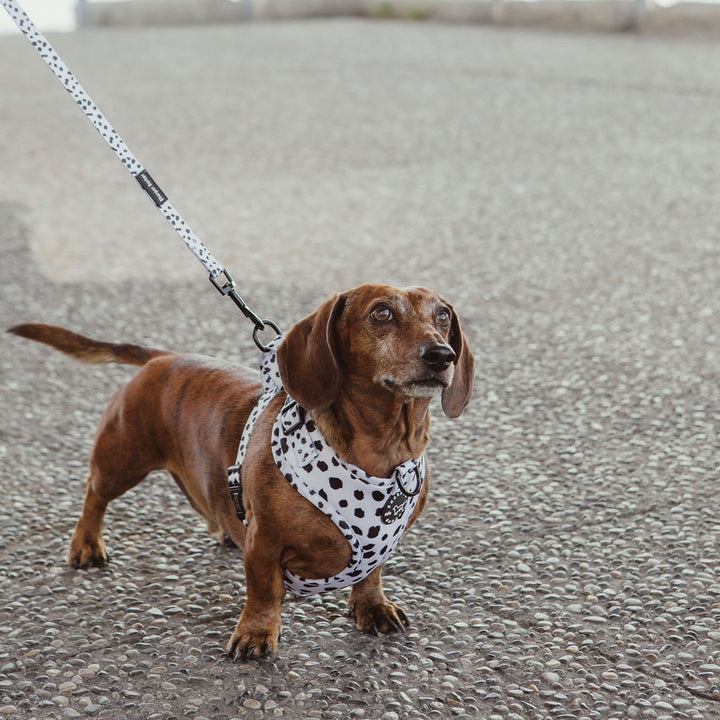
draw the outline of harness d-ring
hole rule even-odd
[[[264,320],[261,325],[255,325],[253,332],[253,339],[256,345],[260,350],[262,352],[268,352],[271,348],[262,344],[258,337],[258,332],[263,331],[268,327],[269,327],[275,331],[277,338],[282,334],[280,328],[272,321]]]
[[[422,486],[422,482],[419,471],[417,463],[414,466],[414,472],[416,480],[416,485],[414,491],[409,491],[403,483],[402,479],[402,473],[398,473],[396,479],[399,487],[402,493],[409,497],[413,497],[419,494],[421,490]]]

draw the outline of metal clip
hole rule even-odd
[[[268,327],[275,331],[276,335],[275,337],[278,337],[282,334],[280,328],[273,321],[265,320],[264,319],[262,327],[256,325],[253,331],[253,339],[257,347],[264,353],[269,351],[270,347],[261,343],[258,337],[258,332],[265,330]]]
[[[236,292],[234,280],[227,269],[223,268],[223,270],[215,276],[209,275],[210,281],[222,295],[230,298],[247,318],[251,320],[259,329],[264,329],[265,324],[261,318],[251,310],[239,294]]]
[[[280,329],[274,322],[267,320],[263,320],[255,313],[251,310],[239,294],[235,291],[235,282],[227,269],[223,268],[220,272],[215,275],[209,274],[210,281],[213,285],[222,295],[230,298],[247,318],[251,320],[255,326],[253,333],[253,339],[257,347],[263,352],[268,352],[269,348],[259,341],[258,333],[269,327],[275,331],[277,336],[281,335]]]

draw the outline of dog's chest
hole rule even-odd
[[[342,461],[328,445],[314,423],[292,399],[288,397],[274,424],[271,445],[276,465],[295,490],[331,519],[351,546],[352,560],[342,573],[330,578],[306,579],[286,572],[286,587],[296,594],[307,595],[355,584],[385,562],[396,547],[414,511],[425,476],[425,457],[400,464],[389,478],[373,477],[357,467]]]
[[[342,461],[327,443],[312,419],[292,398],[288,397],[273,425],[271,443],[273,457],[278,468],[294,489],[332,521],[350,546],[352,560],[342,572],[332,577],[316,578],[301,577],[285,570],[286,588],[297,595],[310,595],[355,584],[385,563],[397,545],[413,514],[425,477],[425,457],[410,460],[396,467],[392,475],[384,478],[373,477],[357,466]],[[240,467],[256,419],[282,389],[277,368],[276,345],[271,343],[271,350],[263,356],[261,364],[265,393],[247,423],[240,445],[237,462],[231,475],[231,491],[235,476],[239,484]]]

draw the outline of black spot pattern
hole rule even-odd
[[[369,475],[362,469],[340,460],[324,442],[314,423],[306,421],[295,425],[292,432],[284,436],[290,446],[290,452],[282,452],[282,441],[274,435],[271,443],[276,463],[298,492],[321,509],[339,528],[349,543],[352,551],[352,559],[344,571],[333,577],[317,579],[303,578],[285,571],[285,587],[296,595],[304,596],[341,588],[355,584],[387,561],[397,545],[416,506],[418,495],[411,497],[402,494],[403,503],[395,501],[392,516],[383,512],[390,498],[395,498],[399,492],[398,481],[402,481],[406,488],[416,488],[418,481],[423,484],[425,475],[425,457],[403,463],[390,478],[377,478]],[[279,417],[286,417],[296,411],[297,404],[289,397]],[[325,499],[321,508],[317,498],[318,494]],[[388,531],[380,537],[382,527]]]

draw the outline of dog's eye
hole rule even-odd
[[[451,317],[450,312],[447,308],[442,308],[436,312],[436,321],[439,326],[443,328],[448,328],[451,322]]]
[[[370,318],[374,321],[380,323],[386,323],[392,320],[393,316],[392,312],[390,308],[384,305],[381,305],[374,307],[370,314]]]

